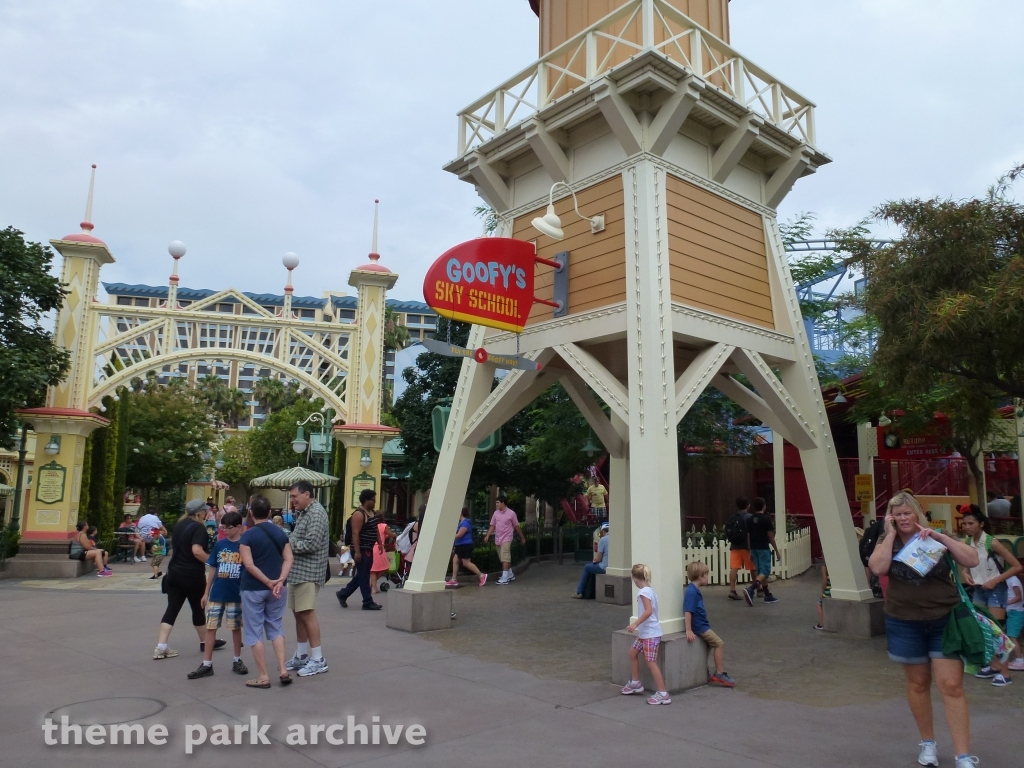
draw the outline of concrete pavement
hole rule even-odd
[[[164,597],[134,573],[144,574],[143,565],[118,568],[114,579],[87,577],[68,583],[0,583],[0,691],[0,766],[173,765],[186,758],[197,765],[368,766],[514,765],[609,766],[632,762],[718,766],[916,766],[916,732],[903,696],[902,670],[885,658],[884,640],[858,641],[825,636],[813,630],[816,575],[774,585],[780,604],[751,607],[725,599],[724,588],[705,589],[711,624],[726,641],[726,668],[740,683],[736,689],[701,688],[675,697],[671,707],[650,707],[639,697],[622,697],[610,683],[610,632],[628,622],[629,609],[570,599],[580,566],[539,564],[508,586],[463,587],[453,596],[458,617],[454,629],[414,637],[386,629],[382,614],[340,609],[331,593],[341,584],[333,579],[317,603],[331,672],[266,691],[245,689],[242,678],[230,673],[230,650],[214,654],[214,677],[191,682],[184,676],[201,662],[197,640],[184,611],[170,641],[180,657],[154,662],[151,656]],[[998,690],[980,680],[968,679],[975,750],[986,768],[1018,766],[1024,721],[1024,674],[1008,689]],[[290,746],[284,743],[288,725],[345,723],[349,714],[361,723],[424,724],[427,734],[425,746]],[[166,746],[44,746],[41,724],[49,712],[79,723],[137,721],[166,724],[171,734]],[[184,724],[247,723],[252,715],[271,725],[269,746],[199,746],[191,757],[184,754]],[[936,711],[942,765],[953,764],[939,704]],[[242,657],[253,668],[247,648]]]

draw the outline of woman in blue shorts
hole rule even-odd
[[[933,538],[943,545],[958,565],[969,568],[978,564],[977,554],[971,547],[956,539],[931,529],[919,503],[910,492],[905,491],[894,495],[888,504],[883,535],[878,539],[868,565],[875,575],[890,577],[884,606],[889,657],[903,665],[907,680],[907,698],[921,737],[918,763],[925,766],[938,766],[931,700],[931,684],[933,677],[941,696],[956,755],[956,768],[974,768],[978,760],[969,754],[970,729],[968,705],[963,690],[963,661],[958,657],[949,657],[942,653],[942,636],[952,610],[961,601],[950,565],[944,557],[925,577],[893,558],[915,534]]]

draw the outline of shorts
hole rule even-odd
[[[287,600],[287,605],[288,609],[297,612],[302,612],[314,610],[316,601],[321,585],[314,582],[303,582],[289,585]]]
[[[1005,582],[1001,582],[992,589],[985,589],[980,586],[975,586],[973,592],[972,600],[977,605],[989,608],[1000,608],[1005,609],[1008,598],[1008,590]]]
[[[463,545],[455,545],[454,550],[454,554],[461,560],[471,560],[474,548],[474,545],[470,544],[465,544]]]
[[[757,575],[771,576],[772,567],[772,554],[771,550],[763,549],[751,550],[750,554],[754,565],[754,570]]]
[[[500,544],[496,544],[499,562],[511,562],[511,541]]]
[[[600,519],[605,519],[607,516],[607,507],[598,507],[594,506],[596,507],[591,507],[591,513],[596,517]]]
[[[904,664],[926,664],[931,659],[943,659],[960,660],[960,656],[947,656],[942,651],[942,640],[944,631],[949,620],[949,616],[934,620],[922,621],[906,621],[885,615],[888,654],[891,660]]]
[[[659,636],[648,638],[636,638],[631,647],[641,651],[648,662],[655,662],[657,657],[658,648],[662,638]]]
[[[163,561],[165,556],[161,554],[157,554],[155,555],[151,555],[150,559],[150,563],[152,567],[159,568]]]
[[[708,646],[711,650],[724,647],[724,641],[713,631],[710,629],[698,635]]]
[[[749,550],[732,548],[730,552],[730,569],[740,570],[743,569],[754,572],[756,568]]]
[[[1006,632],[1007,636],[1015,640],[1021,637],[1022,631],[1024,631],[1024,611],[1016,610],[1007,611],[1006,620],[1007,627]]]
[[[271,590],[243,590],[241,593],[243,609],[242,615],[244,643],[250,647],[263,642],[263,635],[269,643],[283,634],[283,622],[287,600],[286,594],[274,599]]]
[[[229,630],[242,629],[242,603],[224,603],[207,601],[206,610],[206,628],[216,630],[222,626]]]

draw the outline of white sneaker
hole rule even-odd
[[[1024,659],[1015,659],[1009,662],[1008,666],[1010,670],[1019,671],[1024,671]]]
[[[147,559],[145,555],[141,557],[141,562],[147,562]]]
[[[514,572],[510,572],[508,579],[510,582],[515,580],[516,577],[515,576]]]
[[[956,768],[974,768],[979,762],[979,758],[975,756],[964,755],[957,758],[956,764]]]
[[[937,767],[939,763],[937,755],[937,745],[935,741],[923,741],[919,743],[920,751],[918,759],[918,763],[923,766],[930,766]]]
[[[621,690],[622,695],[628,695],[639,694],[644,692],[643,684],[639,681],[629,681]]]
[[[300,669],[298,671],[298,676],[312,676],[321,673],[325,673],[329,671],[329,669],[325,658],[321,657],[320,659],[314,659],[310,658],[308,662]]]
[[[646,700],[649,705],[671,705],[671,700],[670,695],[666,692],[657,692]]]
[[[132,559],[134,563],[140,563],[144,561],[140,558],[136,557]]]
[[[290,671],[296,671],[300,670],[306,666],[310,658],[308,654],[298,655],[296,652],[286,663],[286,669]]]
[[[506,578],[499,578],[496,583],[496,584],[501,585],[507,585],[511,582]]]

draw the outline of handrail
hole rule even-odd
[[[664,0],[631,0],[560,45],[459,112],[458,152],[461,157],[478,145],[496,136],[581,87],[590,84],[626,62],[615,58],[620,50],[629,53],[627,59],[646,50],[652,50],[685,67],[712,87],[804,143],[815,145],[814,104],[793,89],[738,53],[735,49]],[[621,23],[621,30],[611,30]]]

